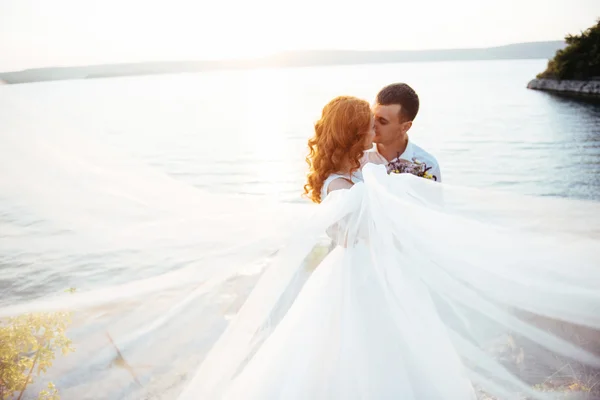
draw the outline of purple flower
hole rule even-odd
[[[411,174],[428,179],[437,180],[437,178],[428,172],[432,168],[427,166],[427,164],[420,162],[415,158],[412,159],[412,162],[407,160],[397,158],[387,164],[387,170],[388,174],[393,173],[401,174],[402,173],[407,173]]]

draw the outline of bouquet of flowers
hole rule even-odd
[[[415,158],[412,158],[412,161],[405,160],[397,158],[386,165],[388,174],[393,173],[401,174],[402,173],[408,173],[424,178],[434,180],[438,179],[433,175],[428,172],[432,167],[428,167],[427,164],[419,161]]]

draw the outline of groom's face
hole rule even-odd
[[[403,121],[400,112],[401,106],[397,104],[385,105],[381,105],[376,103],[373,109],[375,120],[375,132],[374,143],[389,144],[399,140],[403,140],[407,132],[411,125],[411,121]]]

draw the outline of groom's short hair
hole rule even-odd
[[[406,121],[413,121],[418,113],[419,107],[419,98],[416,92],[408,85],[404,83],[395,83],[387,86],[380,90],[376,99],[378,104],[383,105],[390,105],[397,104],[401,106],[400,114],[400,118]]]

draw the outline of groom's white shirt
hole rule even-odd
[[[420,147],[409,140],[405,150],[400,156],[393,159],[390,162],[400,159],[408,161],[413,161],[414,158],[416,161],[424,163],[431,168],[428,172],[435,177],[437,182],[441,182],[441,173],[439,165],[435,157]],[[365,152],[361,161],[361,165],[371,162],[372,163],[387,165],[389,163],[384,156],[379,153],[375,144],[373,148]]]

